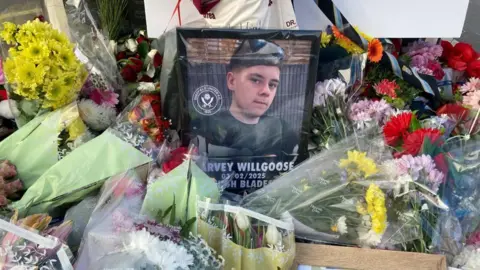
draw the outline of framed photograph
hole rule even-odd
[[[197,145],[200,152],[208,157],[208,161],[204,166],[205,172],[218,180],[230,179],[227,190],[237,193],[258,189],[269,183],[279,174],[290,170],[294,165],[307,157],[308,132],[317,70],[320,32],[304,31],[241,30],[177,29],[177,35],[181,84],[187,116],[182,126],[186,136]]]
[[[441,255],[434,255],[418,253],[369,249],[363,248],[346,247],[323,245],[296,243],[296,265],[295,269],[302,270],[365,270],[378,269],[401,270],[415,270],[420,269],[443,270],[447,269],[446,257]]]

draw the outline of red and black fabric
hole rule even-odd
[[[214,7],[221,1],[219,0],[193,0],[193,2],[195,6],[200,13],[200,14],[204,15],[208,13]]]

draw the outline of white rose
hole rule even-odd
[[[137,52],[138,44],[138,42],[134,39],[128,39],[125,44],[125,45],[128,49],[129,50],[134,53]]]

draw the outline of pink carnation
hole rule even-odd
[[[101,105],[112,108],[116,106],[119,102],[118,97],[120,96],[119,95],[112,91],[108,90],[103,90],[96,88],[90,94],[90,99],[94,101],[96,104]]]
[[[477,230],[479,231],[475,232],[472,234],[470,236],[467,240],[467,244],[470,245],[480,245],[480,230]]]

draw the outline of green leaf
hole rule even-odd
[[[168,206],[167,210],[166,210],[161,218],[161,222],[163,222],[163,221],[170,213],[172,211],[173,205],[169,207]]]
[[[176,210],[175,195],[174,198],[172,208],[172,213],[170,215],[170,222],[169,224],[173,226],[176,224],[174,224],[175,222],[175,214]]]
[[[415,113],[413,113],[412,116],[410,127],[410,131],[412,132],[421,128],[421,124],[419,120],[417,118]]]
[[[188,237],[191,230],[191,226],[195,223],[196,219],[196,217],[194,217],[188,220],[182,225],[181,226],[181,232],[180,232],[182,237]]]
[[[143,60],[144,59],[147,57],[147,56],[149,52],[149,44],[145,41],[144,41],[139,44],[137,49],[139,54]]]
[[[157,214],[156,217],[157,222],[161,222],[163,218],[163,211],[160,209]]]

